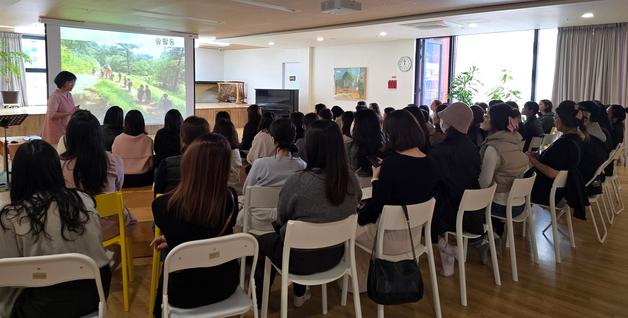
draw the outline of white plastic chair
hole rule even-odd
[[[612,210],[615,215],[619,215],[624,209],[624,205],[620,190],[621,188],[619,181],[617,177],[615,169],[614,168],[613,174],[606,177],[602,187],[608,188],[612,198],[609,194],[609,200],[611,200]],[[608,165],[615,165],[622,158],[623,152],[623,143],[620,143],[609,157],[611,161]],[[613,202],[612,204],[613,199],[617,202],[617,208],[616,210]]]
[[[244,206],[241,212],[243,215],[243,233],[251,233],[255,235],[260,235],[273,232],[272,231],[266,232],[251,230],[250,226],[251,220],[251,210],[257,208],[262,208],[267,209],[276,208],[279,200],[279,194],[282,188],[283,187],[248,186],[250,187],[246,187],[244,201]],[[241,259],[240,278],[243,282],[245,278],[246,259]]]
[[[65,254],[59,254],[43,256],[8,258],[0,259],[0,287],[22,287],[31,288],[44,287],[70,281],[91,279],[95,280],[99,299],[98,312],[89,315],[84,317],[106,317],[106,300],[100,275],[100,271],[94,260],[85,255],[76,253],[67,253]]]
[[[544,138],[536,136],[538,137],[532,137],[532,138],[528,147],[528,151],[532,151],[534,149],[540,149],[542,144],[543,139]]]
[[[560,250],[560,241],[558,225],[558,219],[565,214],[567,223],[571,245],[574,249],[576,247],[574,238],[572,221],[569,206],[563,200],[561,205],[557,206],[555,199],[557,190],[565,187],[568,175],[568,171],[560,171],[554,180],[550,191],[549,200],[549,206],[537,204],[539,206],[547,210],[549,210],[551,218],[551,223],[542,231],[544,235],[546,231],[551,225],[553,234],[553,240],[556,262],[561,263]]]
[[[602,193],[589,196],[588,199],[591,205],[587,207],[590,213],[599,243],[604,243],[608,233],[604,218],[599,201],[602,201],[609,224],[612,224],[614,220],[613,204],[612,199],[609,195],[609,191],[605,191],[605,187],[602,183]],[[612,157],[609,155],[609,159],[602,164],[595,172],[593,176],[584,186],[587,187],[594,183],[603,172],[609,164],[612,164]],[[595,203],[598,212],[603,230],[603,235],[600,234],[600,231],[596,221],[592,206]],[[610,210],[606,203],[606,199],[609,202]],[[614,156],[614,153],[610,154]]]
[[[254,274],[258,256],[258,242],[252,235],[244,233],[238,233],[215,238],[186,242],[172,249],[164,261],[163,286],[162,316],[166,318],[183,317],[201,317],[205,318],[216,317],[227,317],[244,314],[252,309],[255,318],[258,316]],[[191,268],[214,267],[235,259],[253,255],[252,269],[250,276],[248,293],[245,292],[245,281],[240,279],[240,285],[230,297],[220,302],[196,308],[184,309],[171,306],[168,302],[168,282],[170,273]],[[207,288],[221,288],[221,286],[207,286]]]
[[[535,227],[534,218],[531,207],[531,194],[536,176],[536,172],[528,178],[518,178],[514,180],[508,196],[506,208],[506,217],[493,215],[492,217],[505,221],[506,225],[506,229],[507,239],[511,261],[512,277],[513,281],[518,281],[518,275],[513,222],[521,223],[525,222],[529,224],[527,227],[532,259],[538,263],[538,254],[536,241],[536,237],[533,232]],[[513,202],[520,199],[525,199],[525,209],[521,214],[513,219],[512,212]]]
[[[265,261],[263,289],[262,317],[267,318],[270,289],[270,278],[271,266],[275,267],[281,276],[281,318],[287,318],[288,298],[288,287],[291,282],[307,286],[322,285],[322,308],[323,314],[327,314],[327,283],[333,282],[344,276],[343,285],[343,290],[347,289],[348,282],[346,275],[351,276],[352,287],[354,291],[358,290],[357,274],[355,258],[355,236],[357,225],[357,214],[354,214],[341,221],[326,223],[311,223],[299,221],[288,221],[284,240],[282,260],[282,268],[277,268],[267,257]],[[337,245],[345,243],[345,253],[343,258],[337,266],[327,271],[309,275],[297,275],[289,272],[290,249],[318,249]],[[362,318],[359,293],[354,292],[353,296],[355,311],[355,317]],[[346,298],[341,300],[342,305],[346,305]]]
[[[470,190],[472,189],[465,190],[458,209],[456,223],[456,232],[447,231],[447,234],[455,236],[457,240],[458,259],[459,271],[461,304],[467,307],[466,278],[465,267],[468,239],[475,239],[483,236],[466,232],[463,232],[463,217],[465,213],[473,213],[483,209],[485,216],[485,227],[488,228],[488,237],[493,269],[494,277],[496,285],[500,286],[501,282],[497,259],[494,235],[492,230],[491,207],[496,188],[496,184],[491,185],[493,186],[484,189]]]
[[[420,244],[420,236],[416,242],[415,251],[417,259],[423,254],[427,254],[433,297],[435,316],[439,318],[442,317],[438,287],[431,236],[431,222],[435,205],[435,199],[433,198],[423,203],[407,206],[410,224],[410,228],[418,228],[423,227],[425,239],[425,245]],[[401,206],[384,206],[383,210],[378,221],[377,240],[375,246],[375,258],[384,259],[391,261],[400,261],[408,258],[408,254],[392,255],[388,254],[384,254],[384,235],[385,231],[396,230],[407,231],[408,226]],[[384,305],[378,305],[378,318],[384,318]],[[356,242],[357,246],[369,253],[372,253],[372,247],[364,246]],[[347,294],[342,294],[345,299]],[[348,292],[344,288],[343,293]]]
[[[545,149],[551,145],[557,138],[558,134],[554,133],[549,133],[551,134],[545,134],[543,137],[541,145],[542,148]]]

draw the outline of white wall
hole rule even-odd
[[[353,110],[357,101],[338,100],[334,99],[334,68],[343,67],[367,67],[367,77],[366,102],[377,102],[382,109],[389,106],[397,108],[402,108],[413,102],[414,84],[415,40],[398,40],[392,41],[329,47],[317,47],[314,52],[313,66],[312,100],[314,104],[323,103],[330,107],[337,104],[347,110]],[[410,56],[413,61],[413,68],[407,72],[400,71],[397,65],[398,61],[401,56]],[[392,76],[397,76],[397,89],[388,89],[388,80],[392,79]]]
[[[251,104],[255,102],[255,89],[281,89],[283,84],[283,63],[288,62],[297,62],[301,64],[301,78],[299,92],[299,107],[300,111],[308,111],[309,107],[310,68],[309,66],[311,48],[293,49],[285,49],[264,48],[260,49],[232,50],[224,50],[224,80],[245,81],[247,89],[247,102]]]
[[[195,48],[195,81],[220,81],[224,80],[224,55],[222,50],[206,48]]]

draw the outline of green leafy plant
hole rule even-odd
[[[483,84],[476,78],[479,68],[475,66],[471,66],[469,70],[461,72],[455,76],[451,83],[449,91],[449,98],[457,100],[465,103],[468,105],[472,105],[474,96],[478,93],[478,86]]]
[[[15,89],[12,86],[11,76],[21,77],[20,62],[22,60],[25,62],[31,62],[30,57],[26,53],[19,51],[10,51],[0,50],[0,76],[4,82],[5,89],[11,88]],[[4,43],[0,41],[0,48],[5,47]]]
[[[514,89],[510,84],[513,79],[511,72],[504,68],[501,72],[498,84],[487,93],[491,100],[505,100],[503,101],[512,100],[517,100],[521,99],[520,95],[521,91]]]

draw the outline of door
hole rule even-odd
[[[283,89],[300,89],[300,77],[301,63],[295,62],[287,62],[283,64]]]

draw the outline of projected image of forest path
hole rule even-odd
[[[101,44],[90,41],[70,40],[62,39],[62,69],[75,73],[78,77],[73,94],[76,104],[93,112],[98,118],[102,119],[108,107],[114,105],[120,106],[125,112],[133,109],[140,110],[144,115],[147,124],[159,124],[163,122],[164,113],[171,108],[176,108],[183,112],[185,108],[185,91],[184,52],[182,47],[158,46],[154,48],[140,47],[134,44],[114,43]]]

